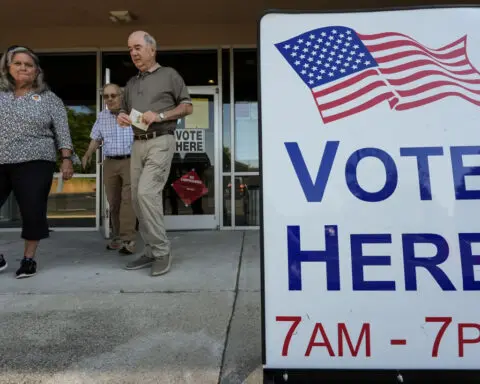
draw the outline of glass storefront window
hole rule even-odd
[[[90,140],[90,132],[96,118],[96,54],[92,53],[84,54],[43,54],[39,55],[40,62],[45,74],[45,79],[51,89],[57,96],[61,98],[67,108],[68,117],[72,139],[75,151],[81,158],[88,147]],[[95,173],[95,160],[93,157],[91,164],[86,173]],[[75,168],[75,172],[80,173],[84,172],[79,164]]]
[[[223,206],[223,226],[227,227],[232,225],[231,201],[232,190],[231,187],[231,176],[223,176],[223,185],[222,194],[223,198],[222,202]]]
[[[159,51],[157,54],[157,60],[160,65],[171,67],[177,71],[183,78],[187,86],[214,85],[218,84],[218,63],[216,50],[193,50],[191,51]],[[124,86],[128,80],[138,72],[132,61],[128,52],[110,52],[102,54],[102,61],[103,65],[102,76],[103,76],[106,68],[110,68],[110,81],[119,85]]]
[[[260,176],[235,176],[235,226],[260,226]]]
[[[259,187],[260,179],[258,175],[259,164],[257,79],[257,53],[255,49],[233,49],[233,60],[234,100],[230,96],[230,85],[231,70],[229,49],[222,49],[222,112],[223,132],[219,132],[222,148],[222,196],[218,199],[223,209],[223,226],[259,226],[260,192]],[[95,53],[67,53],[63,54],[41,54],[40,58],[47,82],[51,88],[63,101],[67,108],[72,137],[77,155],[81,158],[88,147],[90,132],[96,118],[97,78],[97,62]],[[96,160],[94,156],[88,169],[84,170],[76,166],[74,179],[61,184],[56,177],[52,185],[48,206],[48,215],[51,226],[78,227],[95,226],[97,209],[96,204],[96,194],[101,192],[96,190]],[[217,50],[193,50],[191,51],[158,51],[158,60],[161,65],[173,67],[182,75],[189,86],[210,85],[218,85],[217,70]],[[104,52],[102,56],[101,78],[103,82],[106,68],[110,69],[110,81],[123,86],[137,71],[130,59],[128,52]],[[21,223],[18,207],[13,197],[0,210],[0,227],[19,227]],[[235,158],[232,165],[231,108],[231,103],[234,103],[234,138]],[[174,208],[166,201],[166,214],[173,214]],[[204,207],[206,213],[214,213],[214,205]],[[238,172],[253,172],[247,176],[239,175]],[[234,195],[234,211],[230,202]],[[230,173],[234,174],[234,186]]]
[[[57,176],[54,178],[50,193],[50,197],[48,202],[47,213],[50,222],[58,222],[62,220],[67,220],[85,221],[96,217],[96,174],[79,174],[75,177],[62,183]]]
[[[21,227],[21,218],[19,208],[16,202],[12,193],[5,203],[0,209],[0,228],[16,228]]]
[[[45,79],[50,88],[64,103],[67,109],[70,130],[75,151],[79,157],[82,157],[88,147],[90,131],[96,118],[96,53],[74,54],[39,54],[40,63],[45,74]],[[58,177],[53,180],[48,203],[48,217],[50,226],[69,227],[93,227],[96,223],[96,192],[95,188],[96,174],[96,160],[93,156],[89,169],[84,170],[78,165],[74,167],[75,173],[74,178],[58,186]],[[21,227],[21,217],[13,193],[0,211],[0,227]]]
[[[256,68],[257,56],[256,49],[246,50],[234,50],[234,88],[235,110],[235,172],[250,172],[259,170],[258,124],[257,67]]]
[[[230,105],[230,94],[231,90],[230,85],[230,52],[227,48],[222,51],[222,96],[223,100],[222,105],[222,118],[223,132],[222,136],[223,150],[223,172],[231,172],[231,127],[230,120],[231,122]]]
[[[45,78],[50,87],[63,101],[67,108],[70,130],[75,151],[81,159],[87,149],[90,141],[90,133],[96,118],[96,86],[97,70],[95,53],[75,54],[67,54],[45,54],[39,55],[40,61],[45,73]],[[58,177],[53,180],[48,206],[48,217],[51,226],[86,227],[95,226],[96,212],[96,159],[94,155],[87,169],[83,170],[81,165],[76,165],[74,178],[65,182],[58,189]]]

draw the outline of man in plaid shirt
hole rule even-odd
[[[107,197],[110,207],[113,236],[111,242],[107,245],[107,249],[116,250],[123,254],[131,254],[135,252],[136,225],[136,217],[132,206],[130,172],[130,157],[133,140],[133,129],[119,127],[117,123],[117,117],[122,101],[122,90],[117,84],[107,84],[102,91],[108,108],[100,112],[91,132],[91,142],[82,160],[83,168],[90,162],[91,156],[103,142],[103,151],[105,155],[104,168],[105,185]]]

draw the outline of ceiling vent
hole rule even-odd
[[[114,23],[125,24],[129,23],[135,19],[133,15],[128,11],[110,11],[109,14],[109,19]]]

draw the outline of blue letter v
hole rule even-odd
[[[285,145],[291,161],[306,198],[308,202],[321,202],[332,167],[335,156],[339,145],[339,141],[328,141],[325,148],[315,182],[313,183],[301,152],[297,142],[286,142]]]

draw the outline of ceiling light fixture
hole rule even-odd
[[[123,11],[110,11],[109,14],[109,19],[114,23],[129,23],[134,20],[134,18],[132,14],[127,10]]]

